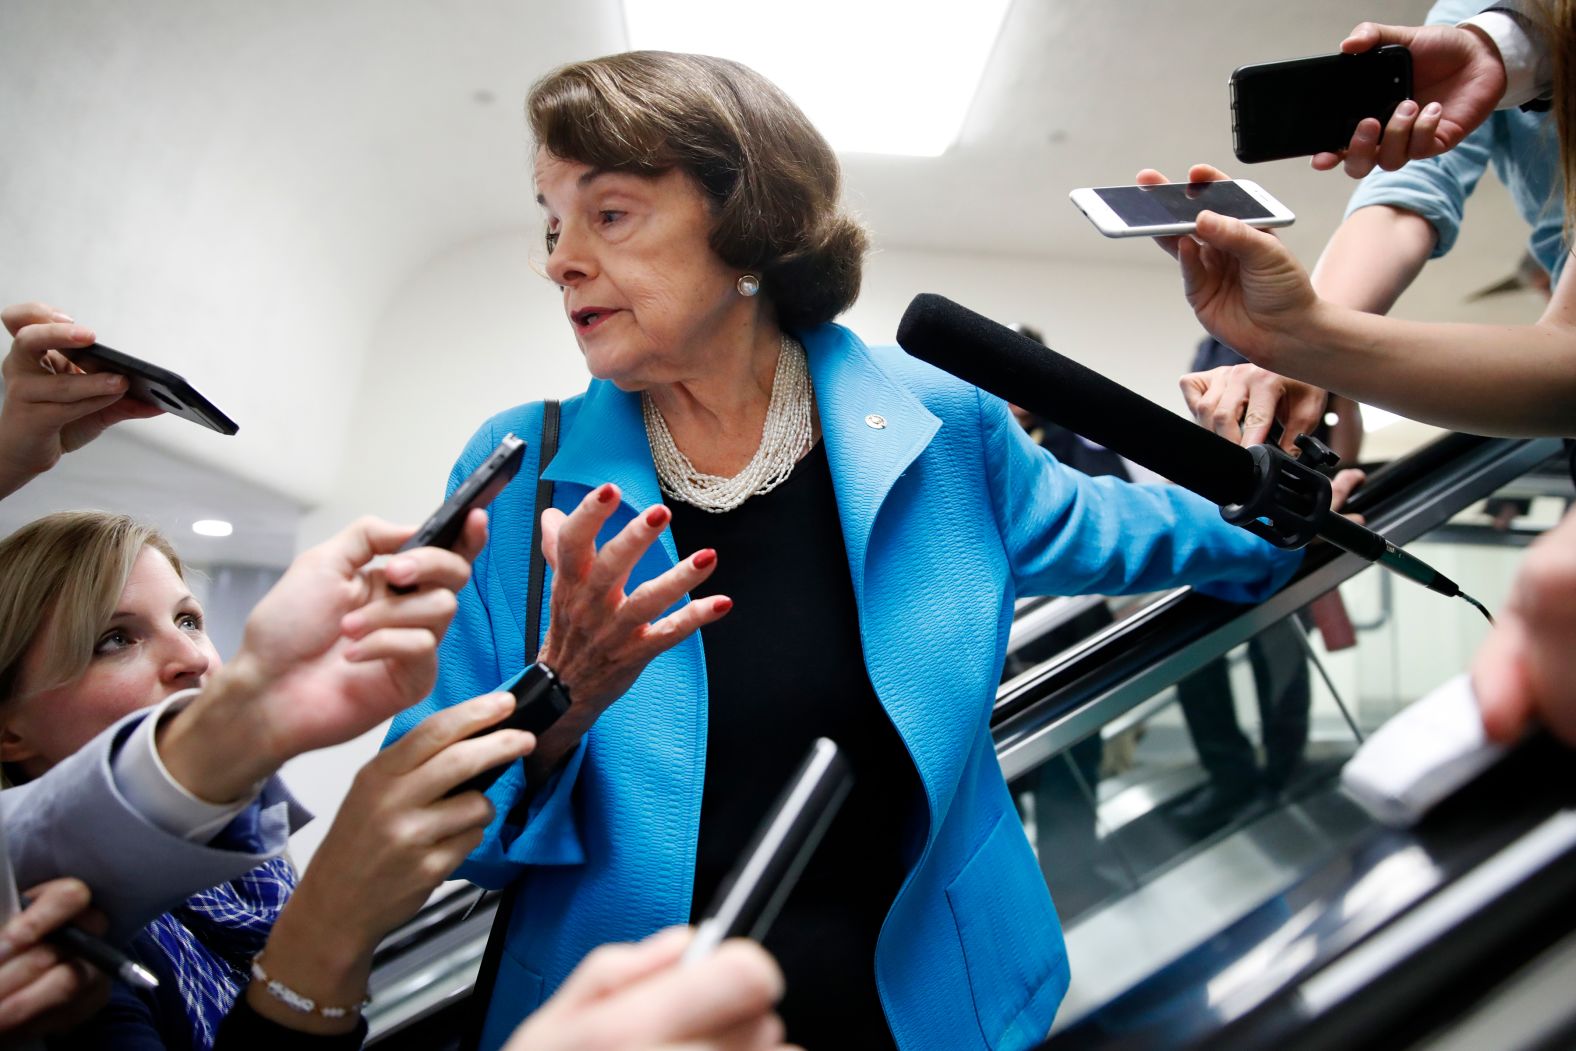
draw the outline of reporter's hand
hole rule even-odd
[[[26,892],[31,901],[27,908],[11,918],[0,932],[0,1035],[16,1038],[63,1031],[87,1019],[107,1002],[109,980],[99,971],[80,961],[64,958],[57,949],[42,940],[47,933],[72,921],[99,935],[106,929],[103,917],[89,910],[89,888],[75,878],[62,878],[43,883]]]
[[[1239,221],[1207,211],[1199,214],[1193,236],[1154,238],[1159,246],[1180,261],[1186,298],[1200,322],[1215,337],[1255,363],[1273,370],[1275,355],[1300,343],[1300,336],[1309,330],[1322,305],[1301,265],[1277,237]],[[1210,165],[1193,165],[1189,182],[1224,180],[1225,174]],[[1166,183],[1164,174],[1147,168],[1137,175],[1139,185]]]
[[[186,710],[160,728],[159,750],[170,773],[197,796],[217,802],[238,797],[293,756],[350,740],[428,695],[436,678],[437,646],[457,608],[456,594],[469,580],[471,562],[486,542],[486,515],[473,510],[454,552],[426,547],[394,555],[384,567],[369,568],[375,556],[393,553],[416,530],[370,518],[360,519],[331,539],[301,554],[248,617],[240,650]],[[418,588],[407,595],[390,592],[386,583]]]
[[[601,713],[629,689],[651,659],[727,613],[733,603],[719,595],[688,603],[668,617],[656,618],[711,575],[716,565],[716,552],[705,548],[627,594],[624,589],[635,566],[672,519],[668,509],[658,504],[635,518],[598,551],[596,537],[619,504],[619,490],[609,482],[591,491],[570,515],[549,507],[541,514],[543,555],[554,571],[549,629],[538,658],[555,672],[569,692],[573,707],[543,734],[538,751],[527,764],[536,778],[553,767]]]
[[[109,373],[87,374],[60,352],[94,343],[94,333],[58,310],[41,303],[24,303],[0,309],[0,318],[14,341],[0,368],[4,383],[4,398],[0,405],[0,499],[55,465],[64,453],[79,449],[116,422],[159,415],[162,410],[138,399],[124,397],[129,387],[125,377]]]
[[[678,962],[694,933],[689,928],[672,928],[634,945],[603,945],[585,958],[556,993],[516,1030],[504,1051],[764,1051],[783,1048],[783,1026],[772,1010],[783,989],[782,975],[772,958],[755,943],[739,939],[724,943],[710,956],[688,967]]]
[[[1376,166],[1395,171],[1410,160],[1436,156],[1454,148],[1495,110],[1505,92],[1506,76],[1502,58],[1489,38],[1476,29],[1444,25],[1418,27],[1392,26],[1366,22],[1356,26],[1340,46],[1346,54],[1360,53],[1385,44],[1400,44],[1410,49],[1413,71],[1413,98],[1402,102],[1384,127],[1382,140],[1379,121],[1371,117],[1360,122],[1346,150],[1314,155],[1311,166],[1319,170],[1329,170],[1344,162],[1346,173],[1355,179],[1365,176]]]
[[[483,794],[472,790],[447,799],[445,793],[474,775],[528,754],[535,742],[530,733],[506,728],[471,739],[472,735],[499,721],[513,710],[513,696],[501,693],[482,696],[434,713],[360,769],[325,838],[276,923],[265,950],[267,973],[322,1004],[339,1005],[357,1002],[367,986],[374,950],[389,932],[416,913],[434,891],[480,842],[495,810]],[[254,1008],[289,1027],[311,1031],[342,1031],[354,1027],[355,1015],[336,1021],[303,1017],[280,1004],[254,982],[249,998]]]
[[[1283,429],[1280,447],[1293,456],[1298,453],[1294,440],[1298,434],[1312,434],[1323,420],[1329,393],[1321,388],[1287,378],[1250,363],[1220,367],[1183,376],[1179,382],[1184,398],[1197,423],[1244,447],[1266,442],[1273,423],[1280,421]]]
[[[1528,549],[1504,607],[1498,612],[1494,627],[1478,651],[1471,670],[1472,685],[1481,707],[1487,736],[1502,743],[1513,743],[1532,723],[1542,723],[1567,745],[1576,746],[1576,597],[1576,512],[1572,512]]]

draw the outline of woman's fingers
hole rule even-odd
[[[556,575],[570,581],[583,581],[590,572],[596,557],[596,538],[607,521],[620,505],[618,488],[610,483],[605,483],[591,491],[555,530]]]
[[[479,696],[433,713],[368,763],[367,769],[375,768],[394,776],[405,774],[423,765],[450,745],[495,724],[513,710],[514,698],[506,693],[492,693]]]
[[[704,549],[693,554],[668,571],[641,584],[628,596],[619,612],[620,617],[627,626],[643,625],[652,621],[711,576],[717,565],[716,551]]]
[[[732,599],[726,596],[711,596],[690,602],[672,614],[650,624],[644,635],[645,656],[647,660],[681,642],[696,631],[726,615],[732,608]]]
[[[591,595],[599,597],[615,590],[622,590],[635,566],[670,523],[673,516],[668,508],[659,504],[652,507],[634,518],[598,551],[585,581]]]

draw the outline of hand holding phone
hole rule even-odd
[[[62,351],[74,364],[88,372],[112,372],[126,376],[129,382],[128,396],[158,407],[167,413],[193,422],[226,435],[235,435],[239,426],[201,394],[182,375],[98,343]]]
[[[1280,227],[1292,224],[1296,216],[1255,182],[1243,180],[1223,180],[1180,183],[1081,188],[1071,191],[1069,198],[1106,237],[1164,237],[1192,233],[1199,213],[1209,211],[1239,219],[1255,227]]]
[[[515,729],[529,732],[538,737],[570,709],[571,702],[568,692],[550,669],[538,662],[529,666],[507,690],[515,699],[515,708],[504,719],[477,732],[473,737],[480,737],[501,729]],[[484,771],[454,787],[446,795],[451,796],[470,791],[486,791],[507,768],[508,763]]]
[[[1361,121],[1373,117],[1382,127],[1412,93],[1411,53],[1404,46],[1388,45],[1358,54],[1339,53],[1295,60],[1241,66],[1230,75],[1234,149],[1239,162],[1251,163],[1344,150]]]
[[[487,507],[519,471],[527,443],[510,432],[488,456],[397,551],[402,552],[430,546],[448,549],[457,541],[470,510]],[[390,584],[389,590],[397,594],[406,594],[414,589]]]
[[[705,957],[723,941],[736,936],[763,939],[816,848],[851,789],[854,780],[849,763],[837,745],[827,738],[818,738],[749,845],[704,914],[696,935],[682,958],[688,963]]]

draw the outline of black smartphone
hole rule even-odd
[[[476,738],[503,729],[519,729],[539,735],[554,724],[570,707],[568,695],[560,686],[551,670],[540,664],[532,664],[508,690],[516,700],[513,712],[500,721],[470,736]],[[504,764],[484,771],[449,790],[445,795],[452,796],[468,791],[486,791],[510,764]]]
[[[510,433],[454,491],[447,499],[397,551],[402,552],[429,546],[451,548],[460,535],[469,512],[477,507],[486,507],[517,474],[522,462],[527,443]],[[397,594],[408,594],[415,588],[390,584],[388,589]]]
[[[853,785],[853,772],[844,754],[831,739],[818,738],[811,749],[703,915],[696,934],[684,956],[686,963],[705,957],[727,938],[742,936],[762,940]]]
[[[129,381],[128,395],[156,406],[171,414],[209,428],[225,435],[235,435],[239,426],[192,387],[185,378],[174,372],[98,343],[94,343],[82,348],[65,349],[61,351],[75,364],[88,372],[112,372],[126,376]]]
[[[500,443],[448,498],[398,550],[405,551],[427,546],[450,548],[460,535],[466,517],[473,508],[486,507],[517,474],[522,462],[527,443],[510,433]]]
[[[1253,163],[1345,149],[1359,122],[1371,116],[1385,125],[1398,105],[1412,95],[1412,64],[1409,49],[1399,45],[1388,45],[1355,55],[1339,54],[1238,67],[1230,77],[1234,149],[1238,161]]]

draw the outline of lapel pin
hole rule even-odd
[[[873,429],[884,429],[887,425],[886,419],[881,415],[872,413],[865,417],[866,424]]]

